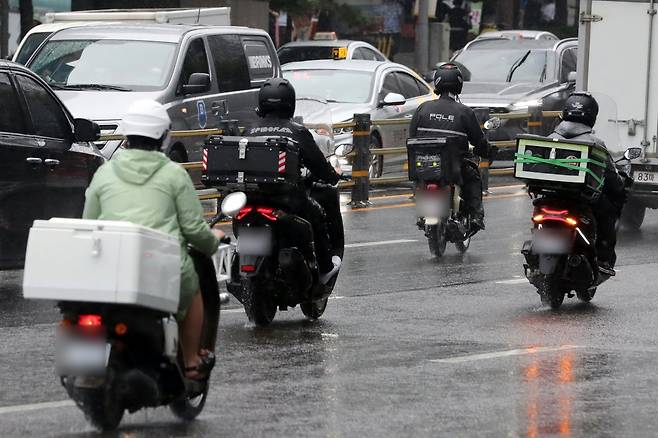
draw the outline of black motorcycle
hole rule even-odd
[[[113,430],[119,425],[125,410],[132,412],[148,407],[169,406],[173,414],[183,420],[190,421],[199,415],[204,408],[209,388],[209,375],[202,380],[185,379],[183,360],[178,345],[178,326],[172,314],[138,306],[66,301],[57,304],[62,314],[62,320],[58,329],[57,366],[62,383],[71,398],[83,412],[90,423],[100,430]],[[189,250],[199,277],[205,311],[201,348],[214,352],[220,313],[220,297],[214,266],[211,259],[196,251]]]
[[[417,215],[417,226],[427,236],[430,253],[437,258],[443,256],[448,242],[454,244],[460,253],[464,253],[468,250],[473,234],[470,216],[465,210],[465,204],[461,195],[462,173],[461,169],[463,164],[478,167],[476,159],[465,161],[463,151],[463,137],[446,136],[435,138],[410,138],[407,142],[410,180],[415,182],[415,196]],[[483,123],[485,131],[496,129],[500,126],[500,119],[494,118]],[[497,148],[492,151],[490,165],[493,161]]]
[[[313,196],[316,183],[302,177],[296,143],[288,138],[270,138],[264,137],[244,138],[228,136],[209,138],[207,142],[202,180],[207,187],[214,187],[227,194],[221,205],[222,214],[232,218],[234,235],[238,238],[232,265],[231,278],[227,283],[227,290],[242,303],[249,320],[261,327],[271,323],[277,311],[299,306],[306,317],[316,319],[323,315],[337,279],[337,272],[325,285],[321,282],[314,246],[313,230],[309,221],[294,213],[291,207],[296,197],[304,196],[303,187],[307,190],[306,195]],[[343,237],[333,236],[333,253],[342,259],[344,250]],[[340,230],[342,236],[342,218],[327,218],[329,229]]]
[[[596,246],[598,237],[596,221],[588,200],[584,200],[580,193],[556,185],[549,189],[535,187],[531,184],[528,189],[533,199],[534,212],[532,218],[533,225],[532,238],[524,243],[522,251],[526,261],[524,265],[525,274],[530,283],[535,286],[543,304],[555,309],[561,306],[566,296],[573,297],[573,290],[581,301],[588,302],[593,299],[598,286],[610,278],[615,273],[600,270],[597,258]],[[627,150],[622,159],[631,160],[642,154],[638,147]],[[536,166],[541,165],[542,158],[537,158],[537,149],[535,149],[535,158],[522,157],[521,161],[525,160]],[[577,162],[577,158],[572,155],[563,160]],[[576,172],[573,168],[566,167],[563,173],[566,177],[567,171]],[[518,161],[517,166],[524,164]]]

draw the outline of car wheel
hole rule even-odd
[[[384,161],[384,157],[381,155],[371,155],[371,160],[369,168],[369,178],[377,178],[381,177],[383,173]],[[382,149],[382,142],[376,134],[372,134],[370,137],[370,150],[378,149]]]

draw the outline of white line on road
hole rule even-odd
[[[477,354],[447,358],[430,360],[430,362],[441,363],[460,363],[504,357],[535,354],[539,353],[554,352],[581,348],[580,346],[568,345],[556,347],[535,347],[487,353]]]
[[[496,280],[495,284],[509,285],[522,284],[526,283],[529,281],[525,278],[517,278],[513,279],[497,281]]]
[[[70,400],[63,400],[61,401],[47,402],[30,404],[10,406],[0,407],[0,415],[5,414],[23,412],[33,411],[45,409],[68,407],[76,406],[74,402]]]
[[[397,240],[381,241],[346,244],[344,248],[350,248],[369,247],[387,245],[395,244],[408,243],[416,242],[419,240],[411,239],[399,239]]]

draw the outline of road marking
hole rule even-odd
[[[70,400],[63,400],[61,401],[47,402],[30,404],[10,406],[0,407],[0,415],[4,414],[24,412],[40,410],[45,409],[60,408],[65,407],[74,407],[75,403]]]
[[[343,299],[346,297],[342,296],[329,296],[328,299],[331,300],[338,300]]]
[[[583,347],[571,345],[563,345],[565,346],[553,347],[532,347],[524,349],[518,349],[503,351],[470,355],[439,359],[433,359],[429,362],[440,363],[450,363],[454,364],[459,363],[482,360],[513,356],[528,355],[540,353],[553,352],[576,349]]]
[[[365,213],[373,211],[388,209],[393,209],[409,207],[415,206],[415,202],[407,202],[403,203],[390,205],[378,206],[374,206],[363,208],[342,210],[342,213]],[[493,195],[483,198],[483,201],[488,201],[506,199],[524,197],[529,196],[524,192],[520,192],[520,193]]]
[[[404,243],[409,243],[416,242],[419,240],[411,239],[399,239],[397,240],[367,242],[347,244],[346,243],[345,248],[351,248],[370,247],[386,245]]]
[[[511,285],[527,283],[529,281],[525,278],[516,278],[515,279],[496,281],[495,284]]]

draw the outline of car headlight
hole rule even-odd
[[[521,101],[517,102],[512,105],[512,110],[515,111],[526,111],[531,107],[540,107],[544,104],[542,99],[533,99],[535,100],[531,100]]]
[[[334,128],[333,131],[334,135],[350,134],[353,132],[353,128],[349,127],[347,128]]]
[[[332,135],[328,128],[320,127],[322,128],[318,128],[314,129],[314,131],[317,135],[331,137]]]

